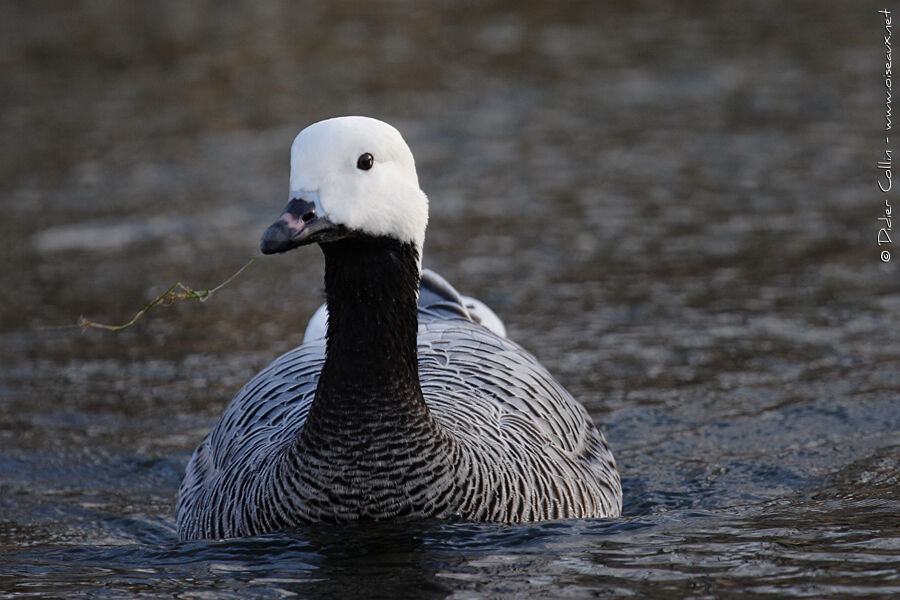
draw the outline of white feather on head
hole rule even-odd
[[[291,144],[290,198],[301,197],[304,192],[317,192],[321,208],[333,223],[373,235],[386,236],[415,244],[421,258],[428,217],[428,199],[419,186],[413,155],[399,132],[387,123],[368,117],[348,116],[319,121],[303,129]],[[357,167],[358,158],[367,152],[374,157],[374,165],[366,171]]]

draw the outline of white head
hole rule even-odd
[[[263,252],[282,252],[297,246],[329,239],[324,233],[326,225],[344,231],[365,233],[377,236],[386,236],[414,244],[421,255],[428,213],[428,197],[420,190],[413,156],[399,132],[392,126],[372,118],[353,116],[329,119],[315,123],[302,130],[294,139],[291,150],[290,203],[278,222],[269,229],[263,239]]]

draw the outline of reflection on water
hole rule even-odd
[[[26,3],[3,4],[0,192],[2,196],[0,354],[0,595],[60,597],[381,597],[388,598],[833,596],[898,596],[900,408],[900,301],[895,264],[881,265],[873,243],[883,199],[873,183],[880,150],[880,16],[857,7],[833,13],[814,6],[756,3],[717,8],[692,3],[523,5],[501,1],[472,7],[433,3],[261,3],[210,7],[203,3],[80,3],[49,8]],[[289,142],[303,125],[334,114],[368,114],[397,124],[411,145],[432,210],[424,261],[465,292],[486,300],[508,323],[510,335],[535,353],[603,425],[621,466],[626,501],[623,519],[506,526],[432,522],[311,528],[245,540],[179,544],[174,533],[174,499],[186,460],[237,388],[270,360],[300,341],[306,320],[321,300],[321,260],[315,252],[260,260],[209,303],[158,307],[136,327],[114,334],[68,327],[80,316],[119,323],[177,280],[200,290],[222,281],[256,252],[259,235],[285,203]]]

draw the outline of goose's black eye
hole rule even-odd
[[[373,155],[367,152],[359,156],[357,163],[357,167],[362,170],[367,170],[371,169],[374,163],[374,159]]]

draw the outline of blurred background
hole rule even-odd
[[[900,293],[896,260],[883,264],[875,241],[886,198],[875,185],[884,146],[883,18],[870,3],[676,2],[373,2],[3,2],[0,6],[0,240],[0,555],[0,591],[124,595],[230,586],[245,595],[270,590],[279,573],[255,571],[257,546],[183,549],[173,535],[175,495],[186,460],[240,386],[273,358],[300,342],[306,321],[322,300],[322,261],[316,249],[260,259],[208,302],[156,307],[132,328],[116,333],[74,327],[79,317],[120,324],[177,280],[198,290],[216,286],[256,254],[260,235],[287,202],[288,148],[299,129],[326,117],[359,113],[391,122],[405,135],[432,207],[423,263],[497,310],[513,338],[535,354],[599,421],[616,453],[626,486],[625,519],[552,533],[540,528],[493,538],[479,528],[463,546],[452,529],[420,542],[416,573],[391,590],[396,598],[425,582],[434,597],[609,593],[699,595],[741,591],[765,595],[900,593],[897,460],[900,423]],[[285,543],[312,567],[306,571],[276,548],[266,558],[271,569],[290,559],[300,596],[315,573],[344,594],[360,574],[345,563],[328,577],[331,554],[307,539]],[[397,582],[395,564],[386,559],[363,583]],[[469,579],[442,578],[462,564]],[[225,575],[208,565],[227,561]]]

